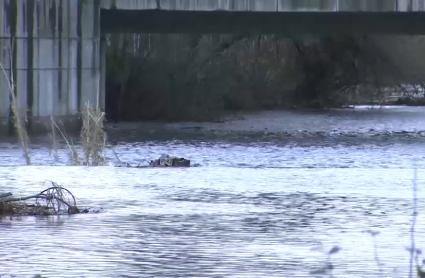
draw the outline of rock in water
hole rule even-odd
[[[163,155],[158,159],[150,161],[149,165],[152,167],[190,167],[190,160],[188,160],[184,158],[173,157],[168,155]]]

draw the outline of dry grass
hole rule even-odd
[[[23,150],[25,160],[27,165],[30,165],[31,163],[29,151],[29,139],[26,128],[25,124],[25,120],[24,116],[26,114],[19,111],[18,102],[15,93],[15,89],[16,87],[13,74],[12,65],[10,67],[10,75],[8,75],[3,65],[0,62],[0,67],[8,86],[11,102],[11,111],[13,115],[13,122],[21,145]],[[12,55],[10,53],[10,62]]]
[[[70,138],[55,120],[51,117],[51,134],[53,148],[56,149],[57,141],[56,143],[58,133],[62,139],[66,144],[69,154],[71,163],[75,165],[80,165],[95,166],[104,165],[105,161],[104,150],[106,143],[106,134],[104,131],[104,127],[105,113],[98,108],[92,108],[87,105],[81,114],[82,116],[82,125],[80,137],[81,141],[82,153],[75,145]]]
[[[82,113],[82,122],[81,139],[84,155],[85,160],[84,164],[90,166],[94,166],[103,165],[105,162],[104,150],[106,142],[106,134],[104,131],[104,127],[105,113],[98,108],[91,108],[87,104]]]
[[[68,148],[70,160],[72,164],[77,165],[81,165],[81,161],[80,156],[75,146],[69,136],[67,136],[64,130],[63,131],[59,125],[58,125],[53,116],[50,117],[51,125],[52,139],[52,143],[55,153],[57,148],[57,142],[56,135],[57,131],[66,144],[67,148]]]
[[[14,126],[17,132],[18,137],[22,148],[24,157],[27,165],[31,165],[31,161],[29,151],[29,137],[25,126],[25,122],[19,110],[15,94],[11,90],[11,107],[13,115],[13,120]]]

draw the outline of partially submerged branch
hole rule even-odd
[[[87,212],[87,210],[80,210],[77,206],[76,200],[73,194],[67,189],[51,181],[51,186],[37,194],[20,197],[12,197],[13,193],[6,193],[0,194],[0,215],[49,215],[72,214]],[[30,204],[24,203],[22,201],[34,200],[34,202]]]

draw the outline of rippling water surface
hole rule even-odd
[[[63,184],[77,196],[80,205],[104,209],[99,213],[53,217],[30,217],[4,218],[0,220],[0,273],[19,277],[40,274],[49,277],[331,277],[406,277],[409,263],[409,234],[412,206],[412,183],[414,168],[418,169],[419,214],[416,234],[418,247],[425,247],[424,204],[425,167],[425,108],[414,108],[362,109],[323,112],[263,112],[224,123],[202,124],[145,124],[117,125],[110,130],[109,165],[101,167],[70,166],[65,148],[59,148],[55,156],[49,143],[44,140],[35,140],[31,151],[35,166],[24,166],[18,145],[7,139],[0,143],[0,173],[1,191],[11,191],[18,195],[27,195],[43,189],[45,181],[50,180]],[[114,151],[123,162],[142,166],[163,153],[189,158],[197,167],[182,169],[162,169],[113,167],[118,164]],[[335,245],[342,249],[329,258],[326,253]],[[380,233],[375,237],[370,236],[371,231]],[[334,270],[325,268],[331,262]]]

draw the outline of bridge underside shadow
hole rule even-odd
[[[425,13],[415,12],[308,12],[239,12],[213,11],[175,11],[153,10],[101,10],[101,29],[103,33],[124,33],[128,32],[141,33],[270,33],[286,34],[292,36],[307,34],[417,34],[425,34]]]

